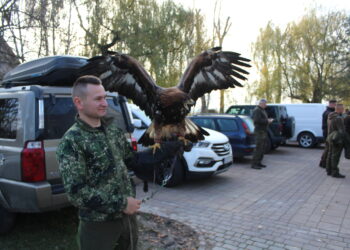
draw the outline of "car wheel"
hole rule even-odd
[[[8,211],[4,208],[0,206],[0,234],[2,234],[6,233],[11,230],[14,225],[15,221],[15,213],[12,213]]]
[[[157,182],[159,185],[163,185],[166,187],[173,187],[178,185],[183,182],[184,178],[184,167],[182,159],[182,156],[177,155],[177,156],[162,163],[162,166],[160,171],[158,174]],[[163,182],[165,182],[165,186],[164,184]]]
[[[298,136],[298,140],[299,146],[303,147],[304,148],[309,148],[313,147],[316,143],[316,139],[313,134],[312,134],[308,132],[303,132]]]

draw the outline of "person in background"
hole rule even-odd
[[[322,117],[322,128],[324,140],[326,140],[328,133],[328,123],[327,125],[328,115],[331,113],[335,111],[335,106],[336,108],[337,101],[333,99],[334,100],[330,100],[328,105],[325,111],[323,112]]]
[[[330,100],[328,105],[325,111],[323,112],[322,117],[322,125],[323,137],[325,142],[325,146],[319,165],[319,167],[324,168],[326,168],[326,163],[328,152],[329,147],[326,138],[327,140],[328,130],[328,115],[333,112],[335,111],[335,107],[337,103],[337,101],[333,99],[334,100]]]
[[[256,146],[253,153],[253,159],[252,163],[251,168],[256,169],[260,169],[266,167],[266,165],[262,164],[263,156],[264,158],[265,143],[267,139],[267,131],[269,123],[271,123],[273,119],[269,119],[267,114],[265,110],[267,103],[266,99],[261,99],[258,103],[257,107],[253,110],[253,114],[252,116],[255,128],[254,131],[255,138],[256,142]]]
[[[327,175],[331,175],[332,177],[339,178],[345,178],[345,176],[339,173],[339,169],[338,166],[342,151],[346,142],[346,137],[344,124],[344,120],[343,116],[344,108],[343,104],[337,104],[335,108],[335,112],[330,113],[328,116],[328,131],[329,133],[327,137],[328,151],[326,162],[326,167]]]

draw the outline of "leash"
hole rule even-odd
[[[141,202],[144,203],[149,200],[153,198],[155,195],[156,194],[162,190],[171,178],[172,178],[175,167],[176,160],[174,160],[173,160],[171,164],[170,170],[170,174],[165,177],[167,178],[164,178],[159,186],[159,188],[155,188],[155,190],[151,192],[152,193],[148,196],[142,199]],[[154,186],[156,186],[156,169],[154,169],[153,182]],[[144,191],[147,190],[146,193],[148,190],[148,182],[146,185],[144,181]],[[177,157],[180,157],[179,153],[177,153],[176,156]],[[175,159],[175,156],[174,158],[172,159]]]

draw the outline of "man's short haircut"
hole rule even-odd
[[[329,99],[329,104],[333,103],[333,104],[337,103],[337,100],[333,99],[331,99],[330,101]]]
[[[263,103],[267,103],[267,100],[263,98],[259,100],[258,104]]]
[[[77,96],[80,97],[85,97],[86,93],[86,89],[88,84],[99,85],[103,84],[102,83],[101,81],[98,77],[91,75],[86,75],[80,77],[74,82],[72,90],[72,96],[73,98]]]

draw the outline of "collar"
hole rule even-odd
[[[91,132],[95,132],[100,131],[97,127],[92,127],[87,123],[81,119],[80,118],[78,114],[77,114],[75,118],[75,120],[78,125],[78,126],[87,131]],[[114,118],[108,117],[102,117],[101,120],[101,126],[104,128],[106,128],[112,123],[113,119]]]

